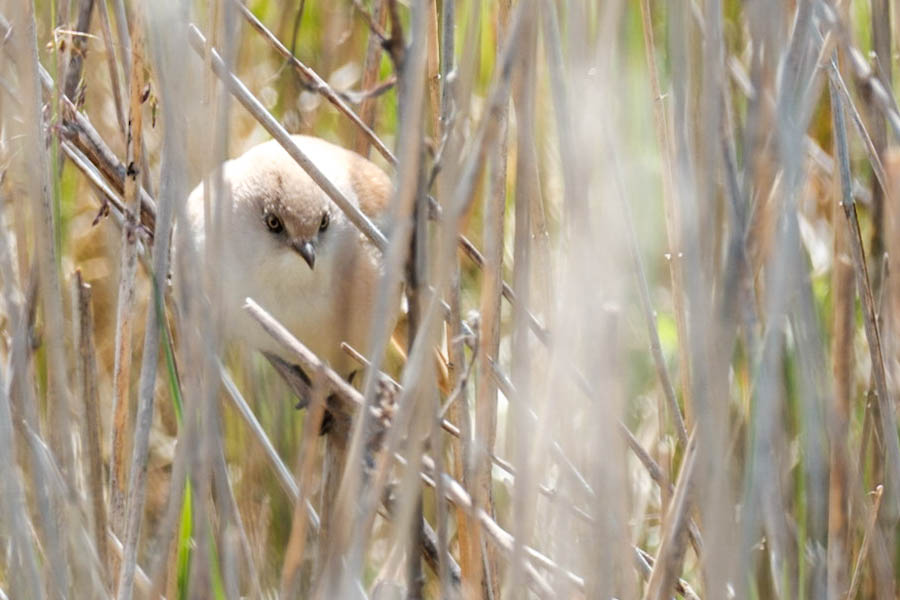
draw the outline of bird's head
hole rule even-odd
[[[315,268],[316,256],[321,244],[327,235],[333,216],[334,209],[329,201],[317,193],[310,196],[295,197],[294,195],[276,199],[259,202],[257,208],[259,220],[257,225],[261,233],[271,237],[273,243],[297,253],[311,269]]]
[[[283,279],[321,280],[334,262],[341,263],[342,252],[358,247],[362,235],[325,193],[278,143],[273,140],[254,147],[238,158],[226,162],[222,169],[226,193],[230,196],[232,209],[228,215],[223,215],[227,261],[237,277],[265,281],[277,287]],[[294,140],[333,184],[352,202],[382,227],[385,206],[391,191],[390,180],[380,169],[360,156],[316,138],[295,135]],[[202,242],[204,214],[203,186],[199,185],[188,199],[195,235]]]

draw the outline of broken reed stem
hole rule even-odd
[[[64,98],[63,103],[69,114],[64,116],[65,127],[61,129],[60,134],[64,136],[86,156],[87,156],[103,175],[107,182],[119,193],[124,193],[127,167],[118,158],[106,144],[83,113],[79,112],[68,98]],[[155,227],[156,203],[147,191],[142,188],[139,191],[141,202],[141,222],[147,232],[152,236]]]
[[[645,579],[650,577],[654,563],[653,557],[641,548],[635,546],[635,557],[638,568]],[[686,581],[682,579],[678,579],[674,586],[677,593],[682,595],[687,600],[700,600],[698,596]]]
[[[872,536],[873,536],[878,519],[878,515],[884,489],[882,485],[878,485],[873,492],[874,497],[866,523],[863,540],[856,559],[848,590],[845,596],[846,600],[853,600],[856,596],[861,578],[862,566],[864,564]]]
[[[65,71],[65,77],[64,94],[70,98],[76,98],[79,84],[81,80],[83,63],[86,55],[88,36],[79,34],[88,33],[95,0],[80,0],[78,15],[74,30],[75,35],[70,35],[69,61]]]
[[[97,388],[97,369],[95,359],[96,354],[93,336],[93,316],[91,306],[91,287],[83,281],[81,271],[77,270],[73,279],[73,319],[75,326],[75,339],[78,350],[77,379],[80,384],[78,391],[82,398],[84,423],[82,430],[82,443],[87,453],[85,480],[88,486],[88,496],[91,501],[94,541],[97,550],[102,579],[107,590],[113,586],[108,576],[111,570],[106,534],[107,526],[107,507],[104,501],[102,450],[100,445],[101,429],[99,409],[99,396]]]
[[[102,204],[98,210],[97,222],[108,208],[107,204],[112,206],[115,213],[115,218],[118,225],[123,225],[126,212],[124,204],[118,194],[113,190],[109,186],[97,169],[96,165],[89,160],[84,154],[68,141],[63,141],[60,146],[66,156],[85,176],[101,197]]]

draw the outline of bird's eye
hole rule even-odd
[[[280,218],[274,214],[269,213],[264,216],[265,223],[270,232],[275,233],[279,233],[283,231],[284,227],[282,222]]]
[[[323,213],[320,223],[319,228],[319,232],[325,231],[328,227],[330,222],[329,213]]]

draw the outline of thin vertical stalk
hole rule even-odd
[[[294,501],[294,505],[291,530],[281,571],[280,596],[285,598],[296,592],[295,581],[303,561],[306,547],[307,530],[309,523],[306,506],[308,501],[306,490],[310,489],[315,458],[315,441],[320,429],[325,411],[325,400],[322,387],[322,376],[318,373],[314,375],[312,391],[307,416],[304,422],[302,444],[297,459],[299,478],[298,493]]]
[[[687,330],[684,299],[682,246],[680,241],[681,219],[673,182],[672,147],[669,135],[669,127],[666,116],[665,100],[659,82],[655,54],[655,46],[651,13],[649,0],[641,0],[640,6],[641,10],[646,62],[651,86],[657,142],[663,166],[662,188],[669,257],[668,263],[678,343],[680,387],[685,407],[690,407],[690,355],[687,342]]]
[[[437,76],[436,6],[433,0],[426,3],[420,2],[412,7],[410,28],[411,42],[399,70],[398,89],[401,121],[405,126],[405,137],[399,141],[408,148],[417,147],[421,158],[424,140],[411,126],[424,120],[424,91],[416,88],[427,87],[432,105],[433,124],[437,127],[437,80],[428,78]],[[425,187],[425,164],[420,158],[409,162],[407,174],[415,173],[415,195],[411,217],[413,223],[409,254],[406,266],[406,293],[409,309],[407,315],[407,347],[411,349],[417,344],[421,346],[428,333],[423,327],[427,300],[426,291],[430,286],[428,224],[429,205]],[[400,487],[401,497],[398,522],[401,528],[406,521],[406,505],[411,507],[409,538],[406,547],[407,564],[406,571],[407,599],[413,600],[423,599],[425,579],[419,549],[423,544],[423,505],[422,490],[415,477]],[[417,403],[414,408],[412,432],[421,431],[424,418],[429,408],[441,406],[439,399],[432,403]],[[426,391],[426,386],[431,386],[434,378],[423,379],[421,399],[425,400],[436,397],[435,390]],[[411,455],[411,462],[418,468],[416,455]],[[415,440],[409,451],[418,446],[419,440]],[[398,25],[392,15],[392,29]],[[396,10],[396,4],[392,2],[391,11]],[[419,56],[425,55],[424,65]]]
[[[652,573],[643,596],[644,600],[664,600],[670,598],[681,571],[688,540],[688,529],[693,502],[696,461],[696,447],[688,445],[686,449],[686,455],[669,509],[663,521],[662,539],[654,564]]]
[[[531,302],[533,225],[532,215],[540,201],[536,144],[535,118],[537,38],[537,5],[532,2],[532,10],[526,15],[517,74],[513,87],[513,94],[517,129],[516,133],[514,265],[514,284],[519,299],[513,307],[512,364],[514,382],[520,393],[512,408],[512,417],[507,428],[514,433],[514,455],[516,460],[515,497],[513,501],[513,524],[514,542],[511,566],[507,573],[514,597],[526,597],[525,582],[526,555],[525,547],[531,543],[536,508],[535,467],[539,454],[544,452],[546,434],[538,434],[537,444],[527,433],[531,428],[533,397],[537,382],[531,371],[537,362],[533,353],[527,314]],[[498,166],[492,189],[485,208],[485,255],[487,259],[482,295],[482,344],[479,354],[479,370],[482,376],[478,388],[496,407],[497,389],[482,385],[484,379],[496,380],[488,375],[493,362],[499,361],[502,254],[506,177],[505,169]],[[500,140],[496,161],[505,160],[506,138]]]
[[[70,47],[70,58],[65,73],[65,81],[63,89],[66,96],[74,100],[76,96],[77,88],[81,80],[83,63],[86,55],[88,38],[85,34],[89,31],[92,13],[95,0],[81,0],[79,4],[78,18],[75,27],[76,34],[72,36]]]
[[[833,202],[832,218],[834,233],[832,287],[834,299],[832,305],[833,336],[831,345],[834,386],[834,397],[830,412],[829,424],[831,445],[830,455],[827,566],[828,599],[836,600],[847,587],[848,569],[846,558],[850,549],[849,505],[850,465],[849,431],[851,404],[855,388],[853,376],[854,356],[853,344],[855,320],[855,285],[848,229],[838,223],[843,218],[840,199],[840,176],[836,169],[832,181],[835,198]]]
[[[51,166],[44,144],[36,26],[33,2],[24,2],[18,16],[21,29],[13,34],[21,80],[22,119],[25,128],[23,162],[26,166],[25,183],[28,196],[31,200],[36,250],[36,264],[42,298],[48,373],[47,399],[52,421],[54,452],[58,457],[67,478],[72,475],[72,451],[68,417],[70,405],[67,381],[68,365],[63,344],[65,338],[61,284],[59,279],[55,219],[52,203]],[[68,589],[67,551],[59,536],[59,527],[52,512],[55,504],[47,486],[40,461],[33,456],[32,464],[45,538],[44,542],[52,573],[52,593],[64,595]],[[19,391],[30,389],[33,384],[30,380],[18,381]],[[30,392],[22,398],[26,403],[34,398]],[[29,425],[38,429],[37,419],[30,420]],[[19,334],[26,335],[27,325]]]
[[[870,22],[871,26],[874,73],[886,90],[892,90],[892,50],[890,4],[888,0],[872,0],[870,10]],[[876,261],[880,260],[885,246],[885,222],[884,218],[886,195],[877,182],[873,181],[871,190],[873,207],[870,258]],[[885,114],[874,103],[870,103],[870,135],[877,157],[883,161],[887,143]],[[881,289],[881,283],[877,269],[871,285],[876,294]]]
[[[860,577],[861,568],[865,561],[869,546],[872,539],[877,532],[876,526],[878,517],[879,510],[883,494],[883,486],[879,485],[873,492],[874,496],[866,524],[863,540],[856,560],[854,566],[850,583],[846,596],[846,600],[851,600],[855,598],[861,580]]]
[[[433,138],[441,144],[446,144],[447,129],[452,127],[448,118],[450,98],[445,79],[454,62],[454,47],[452,26],[448,32],[448,22],[452,23],[454,16],[454,0],[444,2],[440,25],[442,33],[439,37],[438,9],[436,0],[431,0],[427,17],[428,33],[428,52],[427,69]],[[445,499],[445,483],[440,477],[436,482],[436,506],[438,561],[438,574],[442,598],[452,598],[450,564],[453,560],[450,554],[448,524],[448,504]],[[465,360],[462,344],[453,341],[461,330],[458,257],[453,260],[456,264],[448,297],[450,323],[447,356],[451,358],[452,368],[447,369],[451,389],[457,389],[460,379],[460,371]],[[441,400],[439,394],[433,394],[436,404],[432,407],[430,445],[433,450],[436,469],[444,472],[446,452],[443,433],[440,427],[441,413]],[[449,35],[450,41],[443,37]],[[431,210],[425,205],[425,211]]]
[[[124,558],[120,565],[119,577],[116,589],[117,597],[123,600],[131,597],[137,548],[137,540],[143,505],[142,498],[136,497],[133,483],[145,477],[145,473],[136,473],[134,463],[129,476],[126,467],[130,427],[129,398],[135,294],[135,282],[138,247],[140,180],[143,132],[142,101],[144,70],[144,55],[141,19],[135,15],[131,41],[130,97],[127,140],[125,188],[124,192],[125,216],[122,230],[121,261],[121,272],[117,310],[117,323],[114,384],[113,465],[111,480],[113,504],[113,527],[123,540]],[[135,437],[132,452],[135,456],[139,447]],[[149,328],[145,333],[145,339],[155,334]],[[151,309],[147,315],[154,315],[156,311]],[[156,354],[152,361],[156,365]]]
[[[91,287],[85,283],[79,269],[73,279],[73,321],[75,325],[75,339],[78,350],[78,361],[77,366],[79,386],[78,391],[82,398],[84,422],[82,440],[87,455],[85,479],[88,485],[88,496],[91,501],[91,512],[93,523],[93,539],[97,550],[102,578],[107,589],[112,586],[108,576],[111,571],[107,540],[107,517],[103,491],[103,466],[100,442],[101,436],[97,382],[96,354],[93,336],[93,316],[91,306]]]
[[[125,78],[130,81],[132,61],[131,52],[132,45],[129,30],[129,24],[126,13],[125,0],[111,0],[115,16],[119,46],[122,51],[121,60]]]
[[[114,108],[115,109],[117,121],[123,135],[127,135],[127,126],[125,118],[122,96],[122,92],[117,59],[118,53],[113,40],[108,8],[105,0],[98,1],[98,11],[100,15],[101,27],[105,48],[107,62],[107,66],[110,78],[110,87],[112,91]]]
[[[841,181],[841,205],[849,232],[858,292],[863,308],[863,321],[871,359],[873,376],[877,395],[884,453],[884,469],[886,502],[889,513],[895,520],[900,508],[900,444],[898,438],[896,417],[887,383],[879,329],[876,320],[875,307],[862,244],[855,203],[850,192],[851,178],[843,108],[834,80],[830,80],[830,92]]]
[[[369,90],[374,86],[378,79],[379,68],[382,57],[382,47],[381,40],[374,32],[370,32],[363,68],[362,85],[362,90]],[[360,120],[370,129],[374,127],[376,116],[376,106],[378,98],[369,96],[363,99],[358,112]],[[363,130],[357,130],[353,147],[356,152],[367,157],[372,143]],[[387,18],[387,0],[374,0],[374,19],[383,28]]]
[[[142,131],[143,53],[139,46],[140,28],[135,26],[133,45],[129,54],[135,62],[130,67],[130,99],[128,119],[126,173],[124,187],[124,211],[120,255],[120,275],[117,299],[115,346],[113,381],[113,413],[111,449],[112,454],[110,476],[111,522],[114,531],[124,540],[127,472],[126,468],[127,456],[131,441],[131,425],[129,394],[131,381],[132,351],[132,341],[134,324],[135,282],[137,264],[140,190],[141,186],[138,176],[140,171]]]
[[[16,364],[20,359],[20,349],[24,348],[27,325],[21,328],[21,322],[24,315],[20,306],[21,295],[15,285],[14,266],[8,226],[4,213],[7,208],[7,201],[0,187],[0,261],[0,277],[8,327],[14,336],[14,348],[0,369],[0,450],[5,458],[0,461],[0,495],[3,499],[4,519],[9,526],[10,548],[12,556],[9,565],[12,571],[9,583],[13,592],[25,597],[39,598],[43,592],[42,580],[38,569],[37,554],[29,531],[33,526],[27,509],[25,484],[18,468],[16,436],[12,425],[14,413],[10,401],[10,391],[14,389],[11,381],[13,377],[21,377],[22,373],[16,373]],[[17,385],[21,388],[30,384],[23,380]]]
[[[451,440],[452,465],[454,477],[470,490],[471,472],[469,458],[473,453],[473,437],[467,380],[463,377],[466,361],[466,356],[461,313],[461,268],[458,254],[453,254],[447,299],[451,309],[448,330],[449,383],[453,390],[459,389],[458,400],[449,406],[448,419],[459,427],[459,438]],[[449,198],[458,173],[459,163],[449,159],[460,155],[462,140],[456,127],[458,74],[455,52],[456,0],[443,0],[441,10],[441,132],[445,146],[443,162],[436,183],[439,198]],[[478,522],[460,507],[455,506],[460,568],[462,576],[462,597],[472,597],[476,592],[476,583],[482,570],[481,545],[477,540]],[[472,10],[466,34],[470,41],[476,36],[478,10]],[[468,44],[469,51],[474,44]]]
[[[432,134],[436,144],[440,142],[442,134],[441,119],[442,114],[440,70],[440,41],[438,35],[438,21],[437,0],[427,0],[427,7],[426,24],[428,40],[427,45],[426,73],[432,128]]]
[[[477,381],[475,400],[475,437],[474,476],[471,490],[477,507],[494,517],[495,513],[492,481],[491,456],[494,452],[497,427],[497,388],[489,360],[499,360],[503,239],[507,186],[507,169],[508,141],[507,136],[508,102],[504,102],[495,116],[497,123],[497,143],[489,157],[490,165],[489,185],[485,198],[483,232],[485,261],[480,302],[481,323],[477,361],[479,377]],[[528,264],[520,254],[524,247],[520,242],[530,239],[530,226],[527,217],[530,210],[530,195],[517,198],[516,210],[517,238],[515,265],[518,279],[513,283],[518,295],[517,309],[527,306]],[[495,547],[489,544],[484,559],[486,568],[482,588],[487,597],[500,598],[499,557]],[[503,44],[498,42],[506,36],[511,0],[502,0],[496,4],[495,37],[498,41],[495,61],[499,62]],[[528,328],[516,329],[523,343],[527,340]],[[518,389],[525,391],[530,388],[525,384]],[[513,377],[524,374],[517,369]],[[518,356],[523,359],[527,352]]]

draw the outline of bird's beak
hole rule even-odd
[[[304,259],[311,269],[314,269],[314,267],[316,256],[315,247],[311,241],[305,240],[294,240],[291,245]]]

